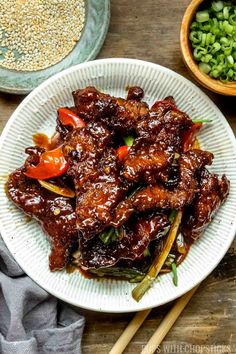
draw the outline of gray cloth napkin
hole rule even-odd
[[[57,299],[53,297],[41,288],[28,277],[24,273],[12,257],[0,236],[0,354],[41,354],[56,353],[77,354],[81,353],[81,340],[85,321],[83,317],[69,307],[62,303],[58,303]]]

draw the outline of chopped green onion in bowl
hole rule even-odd
[[[229,82],[236,81],[236,3],[229,1],[212,1],[207,8],[199,10],[196,14],[196,19],[191,23],[189,38],[192,46],[193,58],[198,62],[199,70],[204,74],[208,75],[213,78],[221,80],[223,82]]]

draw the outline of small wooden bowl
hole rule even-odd
[[[196,80],[201,84],[207,88],[212,91],[223,95],[232,96],[236,96],[236,82],[223,83],[222,81],[211,78],[209,75],[203,73],[199,70],[197,62],[193,59],[191,44],[189,40],[189,30],[190,26],[199,7],[205,0],[192,0],[190,4],[187,8],[183,18],[181,26],[180,39],[181,49],[183,58],[186,65],[189,70]]]

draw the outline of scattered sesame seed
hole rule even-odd
[[[0,67],[21,71],[35,71],[44,69],[57,63],[67,56],[72,50],[80,38],[85,20],[85,0],[79,0],[10,0],[6,1],[0,1],[0,48],[8,49],[2,53],[4,58],[0,61]],[[17,51],[18,55],[14,55]]]

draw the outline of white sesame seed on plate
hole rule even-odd
[[[81,32],[84,26],[85,18],[85,7],[84,0],[9,0],[0,2],[0,24],[1,28],[0,33],[0,47],[8,49],[3,54],[4,58],[0,62],[0,67],[21,71],[37,71],[53,65],[57,63],[67,56],[72,50],[81,36]],[[13,52],[17,52],[21,55],[16,58]]]

